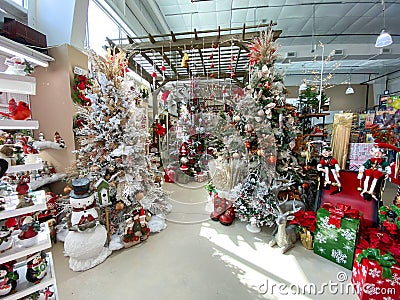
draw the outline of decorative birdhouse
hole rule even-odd
[[[105,179],[101,178],[95,183],[97,184],[94,185],[97,191],[98,199],[100,207],[101,206],[107,206],[111,204],[109,189],[109,184]]]

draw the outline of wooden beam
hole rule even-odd
[[[195,40],[198,40],[199,39],[196,29],[194,29]]]
[[[246,26],[244,22],[242,30],[242,40],[245,40],[245,36]]]
[[[235,75],[236,73],[236,72],[240,58],[241,53],[242,49],[243,48],[239,48],[239,49],[236,60],[234,70]]]
[[[152,82],[152,78],[151,74],[150,74],[138,63],[131,57],[128,62],[129,66],[132,70],[137,70],[138,75],[140,75],[151,84]]]
[[[228,31],[232,32],[233,31],[238,31],[243,29],[243,27],[236,27],[220,28],[220,25],[218,29],[199,30],[197,34],[211,33],[215,33]],[[191,35],[195,33],[192,31],[188,31],[184,32],[174,33],[171,30],[171,33],[163,34],[158,34],[152,35],[153,38],[170,37],[172,36]],[[264,23],[256,25],[250,25],[244,27],[247,29],[254,29],[261,30],[262,28],[275,26],[278,23],[271,21],[268,23]],[[139,36],[134,38],[138,39],[143,39],[150,38],[147,36]],[[120,39],[114,39],[117,40],[122,40]]]
[[[175,74],[176,75],[178,75],[177,69],[175,67],[171,62],[167,55],[164,53],[163,52],[163,56],[162,56],[164,60],[170,67]]]
[[[203,68],[203,74],[206,75],[207,73],[203,57],[201,49],[198,49],[198,50],[202,64]]]
[[[135,44],[134,40],[129,36],[127,36],[128,42],[131,44]]]
[[[208,36],[198,40],[188,38],[177,40],[171,46],[170,44],[171,42],[167,40],[159,41],[155,44],[149,43],[141,43],[136,45],[138,49],[144,51],[149,50],[153,50],[157,52],[161,52],[163,47],[165,49],[169,49],[172,51],[177,51],[184,48],[184,46],[190,45],[192,48],[196,49],[211,48],[216,41],[216,36]],[[246,32],[245,37],[245,41],[242,40],[241,34],[233,34],[221,35],[219,43],[223,46],[224,45],[230,45],[233,41],[237,46],[241,47],[248,52],[246,45],[246,41],[251,41],[255,37],[259,35],[259,32]],[[281,32],[280,30],[278,36]],[[202,43],[204,39],[204,44]]]
[[[234,80],[236,82],[240,82],[238,78],[240,78],[244,76],[246,76],[247,72],[238,72],[240,73],[236,74],[236,78],[234,77],[232,78],[230,74],[226,73],[221,73],[219,78],[221,79],[226,78],[230,78]],[[181,80],[190,80],[191,78],[191,76],[189,75],[182,75],[178,78]],[[205,75],[196,75],[196,78],[205,79],[210,78]],[[242,82],[241,84],[243,85]]]
[[[176,37],[173,31],[170,32],[170,33],[172,41],[174,42],[178,42],[177,41]]]
[[[159,73],[160,74],[162,74],[162,72],[158,65],[155,63],[154,62],[145,52],[141,52],[140,54],[152,65],[154,66]]]
[[[236,76],[231,78],[233,79],[231,80],[235,81],[240,88],[244,88],[245,86],[245,84],[237,79]],[[245,75],[244,77],[246,77]]]
[[[148,37],[151,43],[153,44],[157,43],[156,42],[154,38],[150,33],[148,33]]]
[[[219,42],[221,35],[221,28],[222,27],[218,26],[218,32],[217,39]]]

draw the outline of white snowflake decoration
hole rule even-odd
[[[350,230],[351,229],[345,229],[341,228],[339,231],[340,234],[348,241],[354,241],[356,238],[356,234],[355,232]]]
[[[400,285],[400,277],[397,273],[393,273],[392,280],[395,285]]]
[[[331,229],[336,228],[336,226],[332,224],[329,224],[329,216],[325,216],[327,217],[324,217],[320,219],[321,223],[321,227],[325,228],[326,229]]]
[[[332,249],[331,256],[331,257],[335,259],[337,263],[341,264],[345,264],[347,261],[347,254],[343,253],[342,250],[338,249]]]
[[[335,232],[330,232],[328,236],[330,240],[338,241],[337,240],[337,236]]]
[[[375,282],[379,285],[385,284],[384,283],[384,281],[382,280],[378,280]]]
[[[351,252],[354,248],[353,247],[349,245],[345,245],[344,248],[346,250],[349,252]]]
[[[386,280],[387,284],[388,282],[391,286],[395,286],[397,284],[394,282],[395,281],[388,278]]]
[[[362,267],[362,273],[365,278],[367,275],[367,270],[365,266],[363,264]]]
[[[321,247],[318,247],[318,250],[320,253],[324,253],[325,251],[326,250]]]
[[[372,268],[374,269],[370,269],[368,273],[372,278],[376,278],[381,276],[381,271],[376,268]]]
[[[389,296],[387,297],[383,297],[383,300],[395,300],[395,299]]]
[[[320,233],[322,232],[318,232],[315,236],[315,238],[314,236],[315,240],[322,244],[325,244],[327,242],[327,238],[322,234]]]

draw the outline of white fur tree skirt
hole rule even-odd
[[[106,229],[102,226],[97,225],[94,229],[87,232],[69,232],[65,239],[64,250],[65,255],[70,257],[69,266],[74,271],[84,271],[94,267],[102,262],[113,252],[106,247],[104,247],[107,237]]]

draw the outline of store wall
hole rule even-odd
[[[341,110],[345,111],[358,112],[365,109],[365,106],[367,94],[367,86],[363,85],[351,84],[354,90],[354,94],[346,95],[345,92],[348,86],[346,85],[338,85],[328,89],[326,92],[327,96],[330,97],[330,105],[329,110],[333,111],[337,111]],[[298,98],[298,86],[294,87],[288,87],[288,98]],[[372,107],[374,104],[374,94],[372,84],[369,89],[368,103],[368,107]]]
[[[87,70],[88,62],[87,57],[84,53],[69,45],[63,45],[49,49],[49,55],[53,57],[55,61],[50,63],[48,68],[40,68],[33,74],[36,78],[37,84],[37,94],[33,96],[31,102],[32,116],[39,121],[39,129],[34,132],[37,139],[39,132],[43,132],[46,140],[53,140],[55,131],[58,131],[64,140],[67,148],[62,150],[47,149],[40,152],[41,158],[49,162],[56,167],[56,172],[66,172],[68,168],[75,159],[75,155],[71,152],[75,149],[75,143],[74,134],[72,129],[73,123],[73,118],[76,110],[71,97],[71,90],[73,79],[73,67],[77,66]]]
[[[28,25],[47,35],[47,42],[48,46],[52,46],[66,44],[72,45],[80,49],[84,49],[84,43],[86,31],[86,25],[88,4],[88,0],[29,0],[28,21]]]

